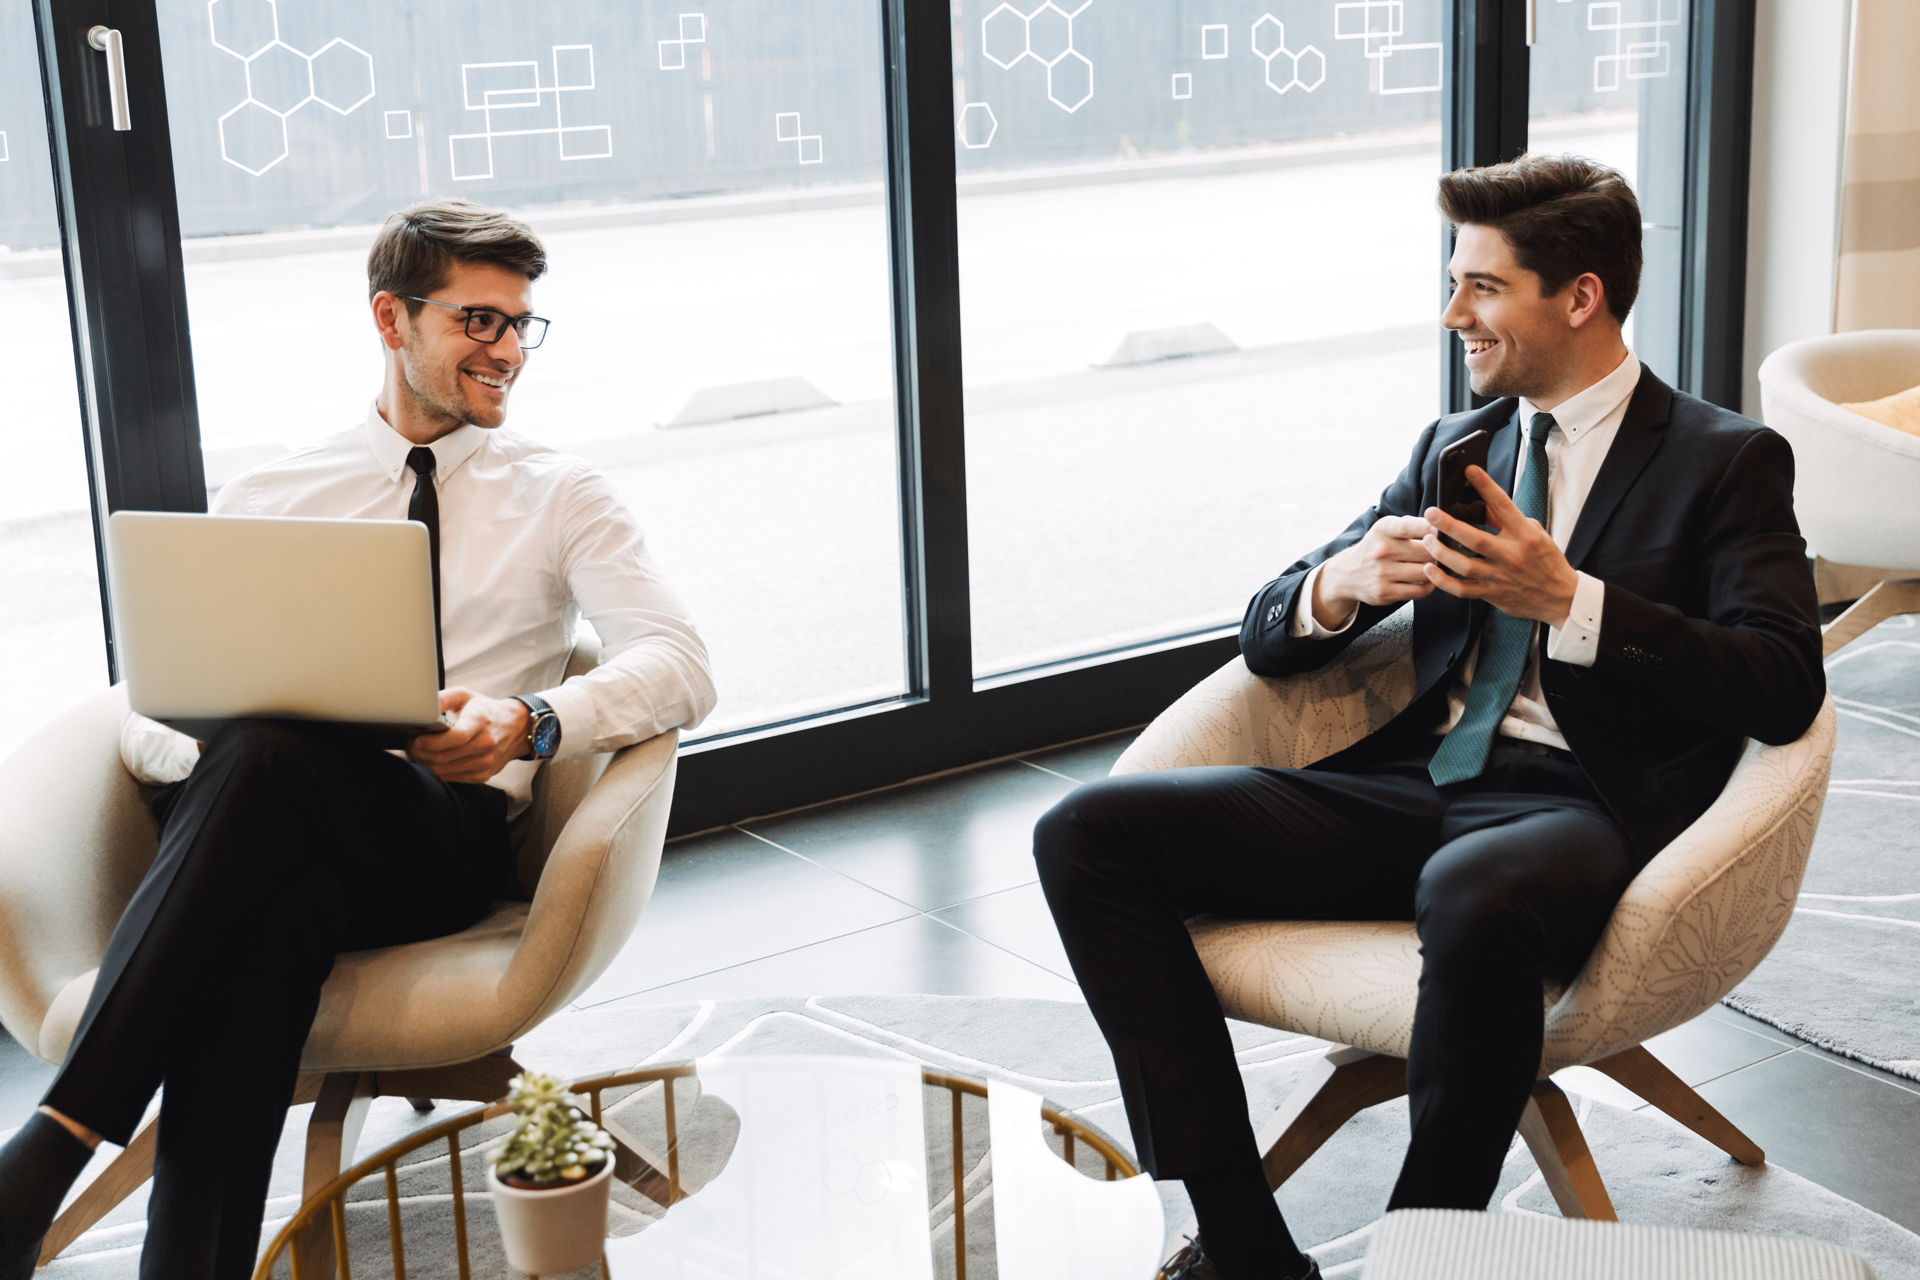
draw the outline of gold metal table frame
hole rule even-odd
[[[400,1158],[441,1141],[447,1143],[459,1280],[471,1280],[466,1201],[461,1170],[460,1133],[508,1114],[510,1107],[500,1101],[439,1123],[388,1147],[349,1168],[311,1197],[274,1237],[254,1271],[254,1280],[269,1280],[282,1256],[289,1260],[293,1280],[329,1280],[337,1258],[339,1280],[351,1280],[352,1266],[346,1228],[346,1196],[357,1183],[377,1175],[384,1176],[392,1267],[395,1280],[406,1280],[406,1246],[401,1223],[398,1174]],[[692,1061],[584,1079],[570,1086],[573,1093],[587,1097],[593,1120],[601,1121],[603,1091],[660,1083],[667,1141],[663,1169],[649,1155],[620,1144],[616,1172],[632,1170],[625,1180],[643,1195],[668,1208],[681,1198],[674,1081],[697,1075]],[[923,1087],[950,1092],[953,1211],[956,1280],[966,1280],[964,1157],[962,1134],[962,1096],[986,1097],[986,1082],[975,1078],[922,1071]],[[1053,1108],[1042,1105],[1042,1120],[1063,1142],[1063,1159],[1074,1166],[1076,1142],[1082,1142],[1103,1159],[1107,1181],[1134,1176],[1139,1170],[1103,1137]],[[607,1274],[603,1255],[601,1266],[603,1280]]]

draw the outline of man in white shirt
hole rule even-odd
[[[1409,708],[1359,743],[1306,769],[1193,768],[1123,776],[1077,790],[1039,822],[1034,846],[1043,886],[1076,974],[1113,1053],[1141,1163],[1157,1177],[1185,1180],[1201,1231],[1170,1272],[1192,1280],[1294,1280],[1319,1274],[1292,1240],[1266,1184],[1224,1018],[1181,917],[1413,920],[1423,965],[1406,1073],[1413,1135],[1388,1208],[1484,1208],[1541,1063],[1544,983],[1577,974],[1630,880],[1718,796],[1747,737],[1787,743],[1806,731],[1825,696],[1814,586],[1793,515],[1791,450],[1767,428],[1667,387],[1628,351],[1621,336],[1641,270],[1639,207],[1619,174],[1577,157],[1530,157],[1441,178],[1440,208],[1458,230],[1445,326],[1462,336],[1472,387],[1494,403],[1429,425],[1376,505],[1254,595],[1243,621],[1240,651],[1254,674],[1283,677],[1319,668],[1365,630],[1412,601],[1416,694]],[[1438,509],[1441,452],[1477,431],[1490,436],[1487,467],[1466,469],[1492,528],[1472,526]]]
[[[203,748],[149,722],[131,721],[122,743],[131,770],[158,784],[159,855],[116,928],[72,1048],[41,1109],[0,1154],[0,1278],[25,1277],[65,1189],[101,1138],[125,1145],[157,1088],[165,1086],[141,1275],[171,1280],[252,1275],[270,1166],[320,992],[337,952],[439,937],[473,924],[497,898],[514,894],[509,825],[527,806],[542,761],[612,750],[702,720],[716,701],[705,647],[613,487],[590,465],[503,430],[508,398],[548,325],[533,313],[532,286],[547,269],[544,247],[524,223],[461,199],[418,204],[390,218],[369,255],[370,311],[385,354],[385,383],[361,425],[230,482],[214,504],[218,514],[422,520],[430,529],[447,732],[415,738],[407,755],[376,750],[323,726],[236,721]],[[603,663],[590,674],[564,678],[577,622],[585,616],[602,642]]]

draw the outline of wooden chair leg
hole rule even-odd
[[[1655,1107],[1744,1164],[1756,1167],[1765,1163],[1764,1151],[1643,1046],[1637,1046],[1589,1065],[1606,1074]]]
[[[350,1165],[375,1092],[373,1073],[329,1073],[323,1082],[308,1125],[302,1200],[309,1200]],[[317,1280],[326,1280],[334,1274],[334,1236],[324,1223],[299,1245],[302,1275]]]
[[[1550,1080],[1541,1080],[1535,1086],[1518,1127],[1541,1172],[1547,1185],[1564,1217],[1611,1221],[1618,1219],[1566,1095]]]
[[[131,1141],[55,1220],[44,1239],[37,1266],[45,1266],[151,1177],[157,1139],[157,1115],[141,1126]]]
[[[1276,1190],[1350,1118],[1367,1108],[1405,1094],[1405,1059],[1337,1045],[1315,1064],[1256,1138],[1270,1189]]]
[[[1889,580],[1878,583],[1837,618],[1823,628],[1823,656],[1829,656],[1875,626],[1891,617],[1920,611],[1920,580]]]

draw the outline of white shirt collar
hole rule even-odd
[[[1614,370],[1550,411],[1567,444],[1576,444],[1582,435],[1613,415],[1630,396],[1640,380],[1641,364],[1630,350]],[[1523,431],[1538,411],[1527,398],[1521,397],[1519,409]]]
[[[362,430],[363,436],[376,460],[392,481],[399,482],[409,473],[406,460],[414,445],[388,425],[375,402],[370,405]],[[437,483],[442,484],[486,442],[486,429],[469,423],[429,445],[435,455]]]

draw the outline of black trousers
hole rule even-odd
[[[1257,1158],[1242,1084],[1220,1007],[1183,922],[1192,915],[1269,919],[1413,920],[1424,958],[1407,1072],[1413,1136],[1389,1207],[1485,1208],[1538,1070],[1543,1044],[1543,978],[1570,978],[1583,965],[1619,897],[1644,862],[1570,757],[1539,755],[1499,738],[1481,778],[1442,790],[1426,776],[1431,750],[1354,773],[1245,767],[1177,769],[1107,779],[1079,788],[1043,817],[1035,831],[1035,855],[1048,903],[1089,1006],[1112,1050],[1137,1150],[1145,1168],[1163,1180],[1240,1167]]]
[[[511,862],[503,793],[489,787],[441,782],[425,769],[325,728],[253,721],[231,723],[213,738],[189,778],[159,792],[151,805],[161,828],[157,858],[116,926],[69,1055],[43,1101],[115,1143],[127,1144],[157,1088],[165,1085],[141,1276],[172,1280],[250,1276],[255,1263],[271,1165],[320,993],[337,952],[417,941],[470,926],[505,889]]]

